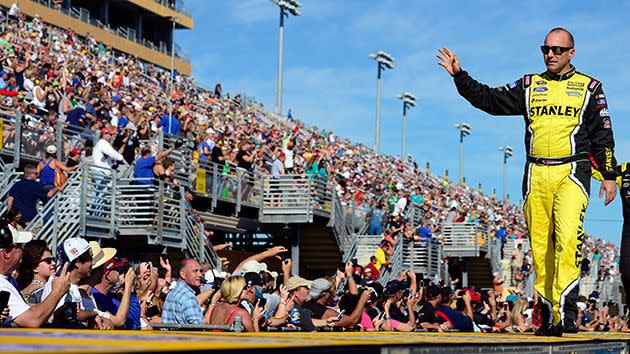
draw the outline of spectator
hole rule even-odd
[[[61,264],[68,264],[68,272],[70,284],[68,292],[57,302],[53,316],[53,323],[74,326],[81,325],[79,326],[93,327],[97,329],[112,329],[113,325],[108,315],[97,310],[87,310],[82,300],[82,296],[79,287],[79,283],[89,277],[91,273],[93,264],[93,257],[89,243],[85,239],[79,238],[69,238],[59,245],[57,252],[57,258]],[[54,281],[57,276],[51,275],[45,286],[42,295],[42,301],[52,295]],[[74,312],[76,308],[78,311]]]
[[[39,175],[39,182],[43,185],[45,189],[50,190],[55,187],[55,178],[56,170],[58,169],[66,173],[76,170],[79,166],[72,167],[68,167],[58,160],[56,158],[57,149],[55,145],[51,145],[46,148],[46,158],[40,162],[37,166],[37,172]]]
[[[95,175],[106,176],[109,174],[108,170],[112,167],[108,161],[124,161],[124,157],[119,152],[114,149],[110,143],[113,135],[110,128],[103,128],[101,131],[101,138],[95,145],[92,153],[94,165],[99,168],[93,169]]]
[[[250,332],[259,332],[259,322],[263,317],[264,313],[264,309],[255,306],[252,317],[249,311],[239,305],[246,301],[246,298],[252,296],[247,292],[252,293],[251,286],[247,284],[245,278],[241,276],[232,276],[224,280],[220,288],[220,292],[223,302],[216,305],[212,309],[209,323],[215,325],[232,325],[236,316],[241,317],[243,325],[245,331]]]
[[[135,159],[136,153],[136,149],[139,148],[140,144],[137,134],[137,129],[136,125],[131,122],[128,122],[121,133],[117,135],[113,142],[112,147],[118,151],[121,154],[128,165],[132,165]]]
[[[64,296],[70,285],[69,278],[66,265],[61,269],[59,277],[51,283],[51,289],[49,298],[44,300],[38,305],[32,307],[25,302],[15,286],[14,281],[9,275],[18,268],[22,255],[22,245],[28,242],[32,239],[32,234],[15,230],[10,226],[5,223],[0,222],[0,291],[6,291],[10,293],[8,303],[9,313],[4,322],[13,323],[21,327],[39,327],[52,315],[56,303]]]
[[[369,264],[365,266],[365,268],[364,272],[370,271],[369,279],[372,281],[376,281],[379,277],[380,275],[379,267],[378,269],[376,265],[378,262],[376,256],[371,256],[370,258],[370,262]]]
[[[194,292],[200,288],[202,278],[201,267],[198,261],[186,258],[180,262],[179,273],[179,277],[174,288],[168,294],[165,301],[162,316],[163,323],[186,324],[204,324],[204,319],[201,307]]]
[[[523,256],[522,245],[521,243],[517,244],[517,248],[512,251],[511,254],[511,282],[514,287],[516,285],[515,280],[514,278],[517,272],[517,270],[521,269],[523,265]]]
[[[472,332],[473,330],[471,299],[469,291],[460,291],[458,295],[453,298],[453,300],[462,299],[464,303],[466,314],[451,307],[452,299],[450,293],[450,288],[446,287],[442,289],[441,296],[442,297],[440,305],[435,307],[435,313],[440,324],[447,323],[449,328],[458,330],[462,332]]]
[[[166,113],[162,118],[158,126],[162,128],[163,133],[166,138],[166,136],[179,135],[180,133],[181,124],[175,115]]]
[[[45,285],[48,280],[55,272],[56,262],[50,250],[47,246],[45,240],[31,240],[23,246],[23,256],[20,264],[17,281],[20,292],[26,303],[30,305],[34,305],[39,304],[42,300],[42,295]]]
[[[35,218],[37,211],[37,205],[38,201],[45,202],[61,189],[57,186],[49,190],[45,189],[44,186],[36,182],[37,174],[36,166],[29,164],[24,167],[24,173],[23,178],[12,186],[9,192],[9,196],[7,200],[7,209],[11,210],[15,209],[21,213],[20,224],[24,228],[28,222]]]
[[[163,159],[175,150],[175,146],[158,152],[155,156],[152,156],[151,146],[144,146],[141,151],[141,157],[136,162],[134,166],[134,183],[142,185],[153,185],[154,183],[153,176],[154,178],[154,172],[153,172],[155,165],[161,163]]]
[[[312,282],[297,276],[293,276],[288,279],[286,286],[291,298],[294,302],[294,312],[291,313],[290,323],[304,331],[311,332],[316,330],[314,323],[313,325],[312,312],[311,311],[303,307],[305,304],[309,296],[309,292]]]

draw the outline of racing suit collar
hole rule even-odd
[[[548,71],[543,74],[542,76],[548,80],[552,80],[559,81],[571,78],[575,73],[576,71],[575,66],[571,65],[569,70],[563,73],[559,74],[553,73]]]

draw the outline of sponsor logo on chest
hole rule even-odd
[[[580,114],[581,108],[569,106],[551,105],[544,106],[540,106],[530,107],[529,113],[530,117],[551,116],[567,117],[576,118]]]

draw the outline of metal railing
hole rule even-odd
[[[488,248],[487,242],[487,236],[480,224],[472,222],[466,223],[443,223],[441,229],[443,248],[443,252],[456,257],[478,257],[482,255],[481,252],[487,252]]]
[[[284,216],[284,218],[276,218],[277,222],[313,222],[313,216],[318,215],[326,217],[330,217],[333,206],[333,189],[331,184],[324,180],[313,176],[301,175],[284,175],[276,179],[264,174],[262,183],[263,193],[262,201],[260,206],[261,220],[275,216]]]
[[[205,196],[211,199],[212,207],[215,208],[219,200],[231,202],[236,204],[236,213],[240,212],[241,206],[246,205],[252,207],[257,207],[260,205],[262,180],[261,176],[241,168],[239,168],[230,163],[223,165],[206,161],[199,161],[195,175],[194,188],[197,194]]]
[[[39,4],[50,8],[88,24],[99,28],[133,42],[154,50],[159,51],[158,47],[152,42],[145,38],[140,39],[136,37],[135,30],[125,27],[120,27],[113,30],[108,24],[106,25],[99,20],[91,16],[89,10],[84,8],[76,7],[67,8],[54,6],[54,2],[51,0],[34,0]],[[166,5],[164,5],[191,18],[191,10],[184,5],[176,5],[173,7]],[[190,62],[189,56],[180,53],[177,57],[188,63]],[[164,1],[168,4],[167,0],[155,0],[156,2],[161,3]]]
[[[442,258],[442,246],[439,242],[431,240],[427,241],[418,241],[407,239],[403,239],[403,263],[404,269],[410,269],[417,273],[422,273],[425,278],[434,276],[440,272],[440,266]]]
[[[424,215],[424,212],[420,207],[413,204],[409,204],[405,211],[405,218],[411,222],[411,227],[414,228],[419,226],[422,225],[422,219]]]
[[[15,168],[15,164],[9,164],[5,165],[0,176],[0,216],[4,215],[7,210],[7,204],[6,202],[9,195],[10,190],[11,186],[15,183],[21,178],[22,174],[21,172],[17,172]]]
[[[83,183],[85,177],[82,172],[84,170],[80,169],[70,173],[66,182],[64,189],[53,196],[44,207],[27,226],[26,229],[36,234],[36,238],[44,240],[55,250],[59,243],[70,237],[76,237],[82,234],[83,228],[82,223],[83,219],[82,215]]]
[[[384,270],[381,267],[381,273],[379,278],[379,282],[384,285],[388,282],[392,280],[397,279],[398,275],[402,272],[404,266],[403,261],[404,257],[403,252],[403,237],[398,237],[394,245],[394,250],[393,254],[391,258],[391,262],[388,268]]]
[[[176,11],[185,15],[188,17],[192,17],[192,9],[185,5],[184,1],[180,0],[153,0],[157,3]]]

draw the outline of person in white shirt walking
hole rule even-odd
[[[127,165],[122,155],[112,147],[111,142],[113,135],[111,128],[103,128],[101,131],[101,138],[94,146],[92,154],[93,162],[92,170],[93,191],[92,189],[94,207],[93,209],[98,211],[105,210],[107,206],[103,199],[104,191],[107,187],[108,181],[111,176],[111,168],[110,161],[119,161],[126,165]],[[96,216],[103,216],[101,212],[98,212]]]

